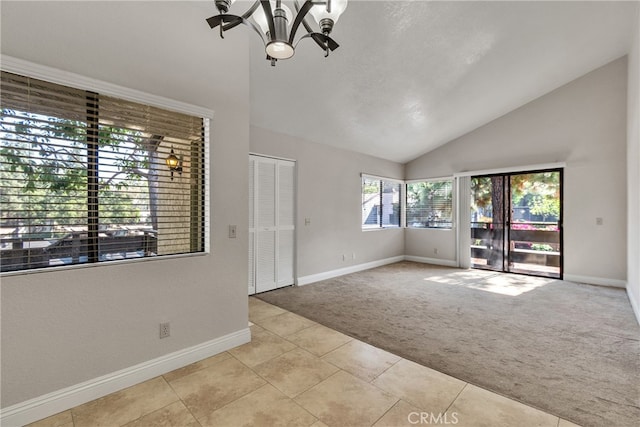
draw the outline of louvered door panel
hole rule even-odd
[[[294,236],[295,224],[295,162],[279,161],[278,166],[278,270],[277,275],[279,287],[294,284],[294,252],[295,240]]]
[[[259,159],[256,163],[257,182],[256,186],[257,190],[256,199],[257,205],[255,223],[256,221],[256,292],[263,292],[277,288],[277,231],[276,224],[277,216],[276,205],[277,201],[276,196],[277,161],[272,159]]]

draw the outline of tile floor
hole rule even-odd
[[[252,342],[32,424],[38,427],[125,426],[129,427],[156,426],[196,427],[201,426],[394,426],[446,425],[467,426],[542,426],[567,427],[576,425],[567,421],[396,356],[255,298],[249,298],[249,317],[252,324]]]

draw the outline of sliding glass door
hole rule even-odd
[[[561,278],[562,274],[562,169],[540,171],[478,176],[471,177],[471,263],[473,267],[491,270]]]

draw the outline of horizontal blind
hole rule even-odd
[[[51,266],[204,251],[204,136],[203,119],[4,72],[2,76],[2,114],[0,122],[0,144],[1,204],[0,227],[2,272]],[[173,153],[179,165],[173,172],[167,167],[166,158]]]
[[[453,205],[452,202],[452,180],[432,181],[433,180],[408,183],[406,189],[406,222],[408,227],[421,228],[452,228]]]

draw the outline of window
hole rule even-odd
[[[406,188],[406,223],[407,227],[418,228],[440,228],[451,229],[453,224],[452,191],[452,179],[446,179],[444,180],[433,180],[407,183]]]
[[[44,267],[204,251],[204,200],[205,190],[204,119],[9,73],[1,72],[2,112],[0,118],[0,257],[1,271],[16,271]],[[178,162],[172,171],[165,162],[171,153]]]
[[[369,229],[395,227],[401,227],[401,193],[402,185],[400,181],[390,180],[363,175],[362,178],[362,229]]]

